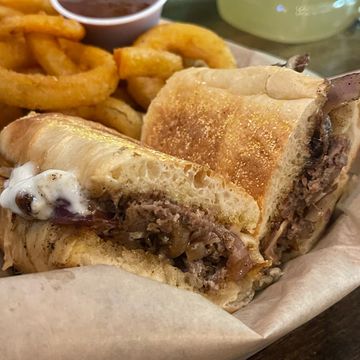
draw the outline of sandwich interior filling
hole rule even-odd
[[[0,196],[0,205],[31,221],[48,220],[55,224],[91,227],[103,240],[109,240],[128,249],[141,249],[156,255],[163,261],[168,262],[188,275],[188,281],[200,291],[205,292],[221,288],[227,278],[237,282],[244,277],[255,265],[239,235],[231,231],[229,227],[217,221],[213,215],[203,210],[182,205],[169,200],[161,193],[138,194],[123,196],[116,202],[107,195],[97,199],[88,199],[73,174],[57,170],[51,170],[32,176],[29,163],[13,170],[10,179],[6,181],[4,190]],[[25,178],[19,175],[22,167],[26,167]],[[63,191],[64,186],[70,195]]]
[[[329,221],[332,211],[329,205],[329,198],[336,189],[339,176],[342,169],[347,164],[350,145],[349,140],[343,135],[333,134],[331,120],[329,116],[322,116],[318,114],[318,125],[315,130],[308,146],[310,155],[307,164],[297,180],[294,181],[293,188],[284,202],[278,208],[279,215],[273,221],[272,229],[263,241],[263,250],[266,257],[275,263],[279,263],[283,256],[299,251],[302,239],[306,239],[310,238],[316,229],[317,222],[322,220]]]

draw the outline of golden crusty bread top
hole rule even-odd
[[[209,169],[147,148],[99,124],[60,114],[37,114],[33,113],[7,126],[0,134],[0,154],[7,160],[16,165],[31,161],[37,165],[41,171],[55,169],[74,172],[83,188],[87,190],[91,197],[98,197],[105,193],[116,199],[125,194],[160,192],[172,200],[181,204],[200,207],[212,211],[219,220],[237,225],[241,228],[250,232],[255,228],[259,217],[259,210],[255,200],[242,189],[216,175]]]
[[[275,212],[276,206],[291,189],[294,177],[301,171],[308,155],[307,145],[317,121],[310,121],[325,101],[328,82],[322,79],[311,78],[288,69],[271,66],[261,66],[238,69],[223,70],[215,69],[190,69],[179,72],[172,76],[152,103],[145,117],[142,138],[143,143],[168,154],[208,166],[234,183],[243,187],[257,200],[260,207],[262,219],[258,231],[260,235],[266,231],[269,218]]]

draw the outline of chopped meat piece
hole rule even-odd
[[[306,68],[309,64],[310,60],[310,58],[309,54],[306,54],[302,55],[295,55],[289,58],[286,63],[280,64],[275,64],[274,66],[284,67],[289,68],[297,72],[302,73]]]
[[[155,253],[159,253],[173,259],[173,264],[181,264],[179,268],[203,280],[202,286],[206,289],[216,289],[226,275],[236,281],[244,277],[254,265],[245,246],[239,237],[224,226],[216,222],[214,217],[200,210],[196,210],[173,203],[163,198],[157,199],[144,197],[136,200],[122,201],[120,211],[124,217],[119,226],[111,234],[126,246],[137,244],[136,247]],[[130,236],[133,231],[141,233],[141,237],[134,241]],[[117,238],[117,232],[120,232],[121,236]]]
[[[75,224],[81,226],[90,226],[102,237],[118,243],[130,249],[141,249],[169,259],[177,267],[195,277],[200,290],[218,289],[222,282],[227,277],[237,281],[244,277],[254,265],[245,246],[239,237],[225,226],[218,223],[214,217],[203,211],[180,205],[171,202],[159,194],[137,195],[139,196],[123,197],[116,206],[113,202],[107,199],[98,199],[90,201],[91,216],[80,216],[69,211],[69,203],[63,199],[58,199],[53,207],[53,215],[51,221],[57,224]],[[31,217],[31,204],[33,199],[25,194],[20,194],[17,199],[17,203],[25,213]]]
[[[331,122],[328,116],[322,118],[319,128],[315,132],[309,145],[310,159],[309,164],[295,183],[293,189],[289,194],[288,198],[279,206],[279,217],[274,220],[272,230],[269,234],[263,241],[263,251],[266,257],[275,263],[279,263],[283,252],[290,250],[298,250],[298,240],[302,238],[309,238],[314,231],[317,220],[312,217],[306,217],[307,213],[311,210],[312,206],[322,197],[333,192],[336,181],[342,169],[347,163],[347,156],[349,148],[349,141],[345,136],[339,135],[333,135],[331,129]]]
[[[331,86],[327,97],[327,101],[324,106],[324,110],[327,114],[332,110],[337,108],[354,100],[358,100],[360,97],[360,72],[344,75],[334,78],[329,81]]]
[[[24,193],[20,193],[22,194],[18,194],[15,199],[16,204],[19,208],[22,211],[27,215],[31,215],[32,211],[31,204],[33,200],[33,198],[30,194]]]

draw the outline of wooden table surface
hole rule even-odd
[[[317,317],[287,335],[252,357],[248,360],[307,360],[313,359],[326,360],[360,360],[360,287],[358,289]]]
[[[215,31],[220,35],[239,44],[271,53],[280,57],[287,58],[294,54],[305,53],[311,53],[311,62],[310,69],[325,76],[329,76],[360,69],[360,26],[358,22],[345,31],[329,39],[308,44],[292,45],[287,45],[265,40],[240,31],[225,23],[218,15],[215,0],[169,0],[165,7],[163,16],[173,20],[196,23],[207,27]],[[298,360],[316,359],[333,360],[360,360],[360,288],[329,309],[312,320],[252,357],[251,360]]]

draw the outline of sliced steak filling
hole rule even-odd
[[[92,227],[101,238],[120,244],[129,249],[142,249],[157,255],[188,274],[194,285],[201,291],[218,290],[227,278],[237,281],[244,277],[255,264],[251,259],[245,246],[239,237],[225,226],[217,222],[213,216],[199,209],[194,209],[171,202],[158,194],[140,195],[130,197],[123,197],[116,206],[111,200],[99,199],[90,202],[91,216],[81,217],[68,211],[68,202],[59,198],[54,207],[54,216],[50,221],[59,224],[73,224]],[[19,194],[17,204],[26,215],[30,216],[32,198],[24,194]]]
[[[308,164],[298,179],[294,182],[293,189],[289,194],[288,198],[278,207],[279,215],[273,222],[272,230],[269,234],[263,241],[263,252],[267,258],[272,260],[275,263],[279,263],[282,256],[285,253],[299,250],[300,240],[311,237],[315,230],[319,218],[315,216],[310,216],[312,208],[321,202],[323,198],[333,192],[337,186],[337,180],[342,169],[347,163],[350,146],[349,141],[345,136],[339,135],[334,135],[332,132],[330,117],[326,116],[319,120],[320,124],[315,132],[309,145],[309,151],[310,155]],[[324,214],[330,219],[331,212]]]
[[[201,282],[198,287],[204,287],[204,290],[217,289],[227,276],[236,281],[241,279],[254,265],[245,246],[239,237],[224,226],[216,222],[213,216],[202,211],[193,209],[173,203],[162,197],[152,196],[135,199],[124,199],[118,205],[120,220],[118,226],[107,234],[112,237],[128,248],[137,248],[145,250],[171,260],[173,265],[190,274]]]

